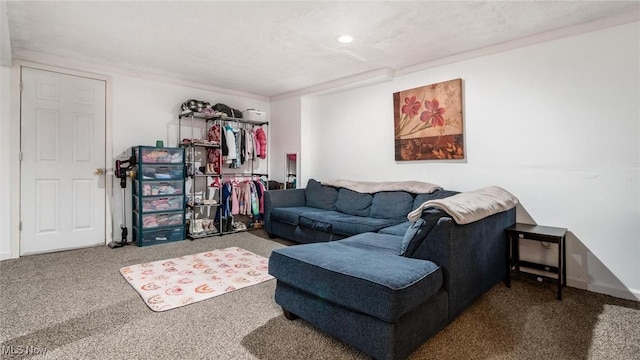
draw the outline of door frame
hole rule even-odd
[[[106,75],[77,70],[51,65],[15,59],[13,62],[11,78],[11,92],[13,96],[11,100],[11,123],[10,168],[11,172],[10,179],[10,200],[11,212],[10,216],[11,236],[10,242],[11,258],[20,258],[21,233],[20,229],[21,213],[21,169],[20,164],[21,114],[21,96],[20,85],[22,68],[26,67],[41,70],[105,81],[105,207],[104,211],[105,217],[105,246],[113,236],[111,207],[113,192],[113,166],[112,161],[113,157],[112,136],[112,78]]]

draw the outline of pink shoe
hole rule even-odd
[[[209,186],[212,187],[220,188],[221,186],[220,178],[219,177],[215,177],[214,180]]]

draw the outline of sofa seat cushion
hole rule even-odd
[[[408,221],[407,221],[402,222],[402,223],[384,228],[378,231],[379,233],[384,234],[396,235],[397,236],[403,237],[406,233],[410,226],[411,226],[412,222]]]
[[[377,250],[375,244],[381,245],[389,241],[398,241],[395,236],[375,233],[360,234],[355,242],[341,241],[293,246],[274,250],[269,258],[269,273],[281,281],[325,300],[356,311],[370,315],[393,324],[403,315],[426,301],[443,286],[443,274],[441,268],[430,261],[403,257],[391,254],[389,249],[381,248]]]
[[[357,248],[366,249],[391,255],[397,255],[401,249],[403,240],[403,236],[399,236],[387,234],[373,233],[363,233],[346,238],[340,241],[344,244]]]
[[[329,219],[323,216],[308,216],[302,215],[300,218],[300,226],[328,233],[333,233],[333,228],[332,224]],[[327,215],[324,211],[322,215]]]
[[[307,212],[300,215],[300,225],[322,231],[348,236],[369,232],[376,232],[381,229],[396,224],[401,221],[394,219],[383,219],[364,217],[346,214],[336,211],[323,211],[319,212]]]
[[[296,207],[286,207],[274,208],[271,212],[271,216],[272,220],[281,222],[295,226],[299,225],[299,218],[301,214],[310,212],[314,212],[327,211],[317,208],[310,207],[304,206],[298,206]]]

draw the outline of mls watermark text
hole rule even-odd
[[[17,356],[40,355],[45,355],[47,351],[47,348],[30,345],[6,345],[2,344],[1,355],[7,356],[8,355]]]

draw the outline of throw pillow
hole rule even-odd
[[[336,210],[335,204],[338,194],[337,189],[329,186],[324,186],[319,182],[313,179],[309,179],[307,186],[305,189],[306,206],[311,207],[327,210]]]
[[[441,210],[431,208],[424,211],[422,216],[407,229],[402,241],[400,255],[411,258],[419,246],[425,239],[431,230],[437,223],[438,221],[444,214]]]

